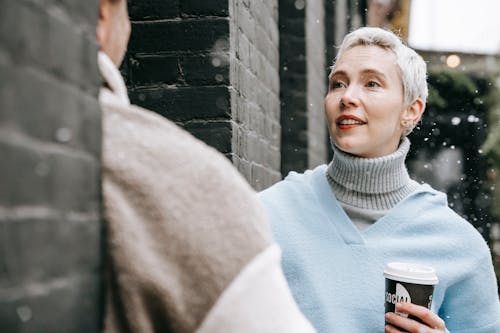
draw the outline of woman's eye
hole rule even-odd
[[[333,81],[332,83],[331,81],[330,88],[333,89],[344,88],[345,86],[345,84],[343,82],[339,81]]]
[[[378,82],[374,81],[370,81],[367,83],[367,87],[371,88],[380,87],[380,84]]]

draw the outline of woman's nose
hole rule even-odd
[[[350,106],[357,106],[359,103],[359,93],[357,88],[353,85],[349,85],[343,92],[343,93],[340,98],[340,100],[341,106],[345,107]]]

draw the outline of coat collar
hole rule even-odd
[[[115,65],[107,55],[101,51],[98,52],[98,65],[101,76],[103,80],[103,85],[100,90],[99,95],[99,103],[107,105],[124,106],[128,106],[130,103],[127,92],[127,89],[123,79],[119,71]]]

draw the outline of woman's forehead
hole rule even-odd
[[[338,70],[354,70],[363,71],[382,72],[387,75],[394,74],[399,74],[397,61],[395,53],[390,50],[378,46],[366,45],[359,45],[346,50],[336,62],[332,73],[334,73]]]

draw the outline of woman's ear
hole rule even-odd
[[[401,119],[403,123],[404,122],[409,124],[413,124],[414,127],[420,120],[424,111],[425,107],[424,103],[420,98],[416,98],[403,112]]]

